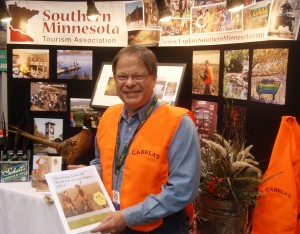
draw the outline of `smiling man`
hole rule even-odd
[[[112,66],[117,94],[124,103],[109,107],[102,116],[98,128],[96,138],[96,151],[95,160],[91,163],[100,165],[99,171],[105,186],[112,200],[116,210],[107,216],[92,232],[132,234],[138,233],[173,234],[188,234],[189,228],[189,220],[185,209],[195,197],[200,178],[200,148],[198,136],[194,123],[188,114],[188,109],[173,107],[159,102],[153,90],[157,79],[157,60],[152,51],[143,46],[130,46],[121,49],[115,57]]]

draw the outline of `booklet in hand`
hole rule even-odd
[[[88,166],[77,169],[51,173],[45,175],[51,193],[66,233],[74,234],[89,231],[101,223],[107,214],[115,210],[111,200],[95,167],[96,166]]]

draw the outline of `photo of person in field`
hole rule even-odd
[[[218,95],[219,87],[220,51],[219,50],[210,50],[206,51],[193,51],[193,58],[192,81],[192,93],[195,94],[213,95],[216,96]]]

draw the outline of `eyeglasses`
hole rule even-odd
[[[145,81],[148,78],[149,74],[142,75],[136,74],[138,75],[116,75],[114,76],[115,80],[119,83],[125,83],[129,78],[130,76],[132,80],[137,83],[141,83]]]

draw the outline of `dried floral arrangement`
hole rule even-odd
[[[252,145],[246,146],[245,134],[246,112],[245,108],[238,107],[228,103],[224,105],[223,114],[223,126],[221,134],[215,133],[211,133],[208,139],[201,138],[201,161],[202,165],[201,170],[201,178],[199,192],[204,193],[209,196],[219,199],[240,201],[248,205],[254,205],[255,203],[259,185],[262,181],[262,172],[259,166],[259,164],[251,153]]]
[[[236,107],[230,104],[224,105],[223,116],[223,124],[222,133],[211,132],[206,138],[201,138],[201,175],[200,184],[197,195],[193,203],[195,213],[194,218],[194,233],[201,233],[205,234],[216,233],[250,233],[251,227],[252,212],[258,196],[264,196],[258,190],[259,185],[283,172],[275,174],[263,179],[261,167],[251,152],[253,145],[247,145],[244,132],[246,111],[245,108]]]
[[[201,140],[202,145],[201,156],[201,172],[202,170],[200,185],[200,191],[205,193],[210,196],[221,199],[241,201],[247,204],[254,204],[255,202],[259,184],[261,183],[262,175],[261,169],[259,168],[259,164],[251,153],[252,145],[245,147],[243,142],[239,145],[235,143],[233,144],[225,139],[220,134],[215,134],[213,139],[210,140],[206,139]]]

